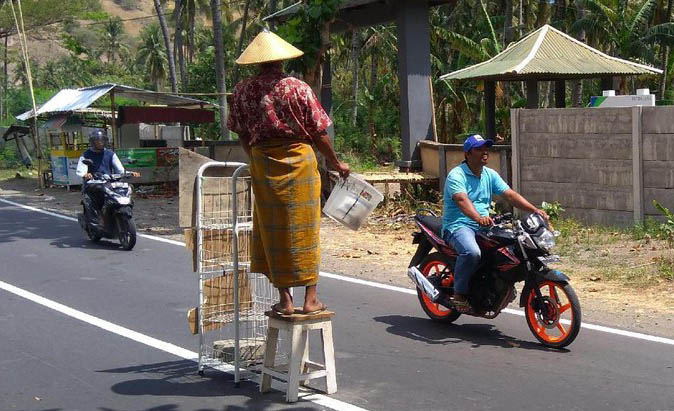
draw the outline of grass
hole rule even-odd
[[[12,168],[0,169],[0,181],[8,180],[14,178],[18,172],[24,177],[29,178],[36,178],[37,174],[37,170],[33,169],[26,169],[24,166],[19,168]]]
[[[674,252],[661,237],[660,226],[652,219],[632,227],[622,228],[599,226],[587,226],[573,219],[560,219],[553,222],[555,230],[561,231],[554,252],[562,256],[565,268],[574,273],[584,277],[619,282],[633,287],[654,285],[663,281],[674,281]]]

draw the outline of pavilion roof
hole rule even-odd
[[[457,79],[476,79],[506,81],[512,81],[532,79],[541,80],[555,80],[581,78],[593,78],[607,76],[621,76],[651,74],[661,74],[662,70],[649,66],[610,56],[583,43],[549,25],[545,25],[526,36],[489,60],[474,65],[439,77],[444,80]]]

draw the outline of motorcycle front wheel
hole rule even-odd
[[[551,281],[544,281],[538,285],[541,295],[541,299],[537,301],[535,290],[531,289],[527,298],[527,303],[525,309],[525,315],[529,328],[534,335],[543,345],[554,348],[562,348],[572,343],[578,335],[581,324],[581,310],[579,301],[575,292],[570,284]]]
[[[118,237],[121,245],[123,249],[129,251],[135,246],[136,242],[136,228],[134,220],[132,218],[125,215],[119,215],[118,218],[118,230],[119,228]]]
[[[417,295],[422,308],[427,315],[434,321],[448,323],[454,322],[461,314],[455,310],[450,309],[440,304],[434,302],[417,287]],[[449,267],[450,263],[449,259],[443,254],[439,252],[435,252],[425,257],[418,267],[425,277],[440,275],[446,267]],[[452,286],[453,280],[453,273],[443,281],[443,286],[448,287]]]

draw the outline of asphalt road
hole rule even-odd
[[[549,350],[539,345],[529,331],[523,317],[506,313],[491,321],[462,316],[455,325],[438,325],[426,319],[414,295],[330,278],[321,278],[319,293],[326,304],[338,314],[333,320],[339,391],[330,397],[333,403],[303,401],[288,407],[281,392],[258,394],[256,382],[248,381],[235,388],[231,375],[210,370],[201,378],[191,357],[197,349],[197,338],[189,333],[185,312],[197,302],[197,282],[186,251],[179,246],[140,237],[134,250],[124,253],[114,242],[90,243],[75,222],[27,210],[0,201],[0,410],[176,410],[315,409],[359,407],[372,410],[544,410],[674,410],[674,340],[655,341],[584,329],[567,351]]]

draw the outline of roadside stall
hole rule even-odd
[[[65,89],[60,91],[37,110],[37,117],[44,122],[39,131],[48,135],[53,183],[66,186],[82,184],[75,172],[78,159],[88,146],[88,136],[92,129],[101,128],[108,130],[109,145],[117,154],[126,169],[141,172],[140,183],[158,183],[178,180],[178,150],[190,136],[188,124],[212,123],[215,119],[212,102],[114,84],[105,84],[98,86],[76,89]],[[105,97],[109,98],[110,109],[90,107]],[[23,121],[33,118],[35,114],[31,110],[16,118]],[[115,103],[116,96],[124,98],[125,105],[118,107]],[[146,105],[130,104],[132,100]]]

